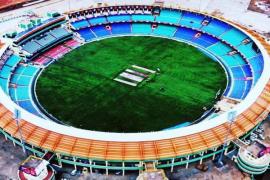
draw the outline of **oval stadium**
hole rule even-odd
[[[270,35],[266,33],[270,19],[265,15],[255,20],[242,18],[236,19],[247,11],[231,16],[228,9],[223,10],[223,5],[215,0],[205,2],[169,1],[87,1],[83,0],[43,1],[15,0],[0,3],[0,89],[0,132],[4,138],[21,147],[29,157],[20,166],[18,173],[19,179],[53,179],[57,168],[71,168],[73,173],[79,172],[98,173],[106,175],[115,174],[122,176],[135,173],[138,179],[167,179],[165,171],[173,172],[179,167],[187,170],[190,166],[203,167],[205,161],[213,161],[217,168],[223,168],[225,158],[230,159],[238,170],[252,176],[263,174],[269,169],[270,157],[270,136],[264,128],[268,122],[268,116],[270,109]],[[45,174],[36,168],[37,162],[47,168]],[[35,173],[26,170],[35,164]],[[229,1],[231,6],[238,6],[234,1]],[[239,5],[241,12],[245,5]],[[212,5],[219,9],[213,10]]]

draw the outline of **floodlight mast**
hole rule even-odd
[[[27,156],[27,154],[24,141],[23,138],[21,129],[20,124],[20,122],[19,122],[21,118],[21,112],[17,109],[15,109],[14,114],[14,119],[15,119],[18,130],[20,136],[20,140],[22,144],[22,148],[25,155]]]
[[[230,134],[232,125],[236,118],[237,111],[236,113],[236,111],[232,111],[228,113],[227,122],[229,122],[229,127],[227,133],[225,137],[222,151],[219,157],[217,162],[216,163],[216,167],[220,168],[224,166],[226,164],[223,162],[223,158],[225,150],[227,146],[229,135]]]

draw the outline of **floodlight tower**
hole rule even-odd
[[[227,140],[228,142],[229,133],[230,135],[232,125],[236,118],[237,111],[236,113],[236,111],[232,111],[228,113],[227,122],[229,123],[229,127],[227,133],[225,137],[222,151],[218,159],[215,163],[215,166],[219,168],[223,167],[225,165],[224,158],[223,160],[224,153],[228,143]]]
[[[14,118],[16,121],[16,123],[20,137],[20,140],[22,144],[22,148],[25,155],[27,156],[27,154],[24,141],[23,138],[21,129],[20,125],[21,113],[18,109],[15,109],[14,114]]]

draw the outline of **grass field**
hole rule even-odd
[[[180,124],[187,121],[192,121],[201,116],[203,112],[203,107],[210,107],[213,105],[216,92],[220,89],[224,90],[226,83],[226,77],[224,72],[220,65],[209,58],[195,48],[186,44],[166,39],[150,37],[118,37],[95,42],[83,46],[71,52],[57,62],[49,66],[42,74],[37,83],[37,90],[38,99],[44,108],[55,117],[70,125],[86,129],[102,131],[121,132],[140,132],[160,130]],[[143,82],[142,86],[135,87],[129,86],[112,80],[118,75],[133,64],[153,70],[160,69],[160,74],[156,75],[151,82]]]

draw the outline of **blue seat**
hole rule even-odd
[[[100,26],[95,26],[90,28],[94,34],[98,37],[102,37],[106,36],[111,35],[111,32],[109,30],[108,31],[104,25],[98,25]]]
[[[90,26],[90,25],[86,19],[82,20],[81,20],[74,22],[71,23],[74,28],[77,29],[85,28],[89,26]]]
[[[179,27],[176,32],[175,31],[174,37],[185,40],[191,41],[194,37],[196,33],[197,33],[199,32],[188,28],[183,27]]]
[[[219,42],[207,48],[209,51],[218,56],[222,56],[227,54],[229,52],[233,50],[231,47],[221,42]]]
[[[6,65],[13,67],[15,67],[21,60],[21,58],[20,57],[15,55],[11,55],[9,59],[7,60]]]
[[[88,20],[92,26],[93,25],[102,24],[107,23],[107,22],[106,18],[102,16],[103,17],[96,17],[88,19]]]
[[[246,44],[245,45],[243,44],[239,45],[237,48],[247,59],[252,58],[256,56],[257,56],[257,52],[252,48],[252,44],[254,43],[250,43]]]
[[[87,41],[89,41],[93,39],[94,37],[95,39],[95,35],[91,32],[89,28],[84,28],[86,29],[81,29],[76,31]]]
[[[131,16],[133,22],[134,21],[141,21],[146,22],[144,21],[154,22],[154,16],[150,15],[139,14],[135,14]]]
[[[3,66],[1,72],[0,73],[0,77],[5,78],[9,78],[12,70],[12,67],[7,66]]]
[[[202,27],[202,24],[201,24],[205,17],[202,15],[190,12],[184,12],[183,11],[182,16],[180,23],[181,25],[197,29],[201,29],[199,28]]]
[[[36,115],[40,116],[40,115],[36,109],[35,108],[32,102],[30,101],[32,100],[26,100],[22,101],[19,101],[17,102],[19,106],[23,108],[29,112]]]
[[[172,127],[164,129],[165,130],[169,130],[176,129],[189,126],[191,123],[189,122],[186,122],[182,123]]]
[[[33,66],[29,65],[24,67],[25,68],[22,74],[23,75],[30,76],[34,76],[32,75],[36,74],[39,69],[40,68]]]
[[[132,23],[132,33],[137,34],[142,34],[146,35],[151,33],[152,31],[151,25],[150,24],[142,23]]]
[[[15,88],[9,88],[9,94],[12,100],[15,101],[16,101],[16,95]]]
[[[7,94],[8,94],[8,81],[5,79],[0,78],[0,85],[3,91]]]
[[[218,36],[219,36],[225,32],[226,31],[227,31],[232,28],[231,26],[226,23],[223,22],[215,19],[212,19],[208,25],[202,27],[201,29],[206,32],[213,35]]]
[[[245,84],[245,89],[243,93],[242,99],[244,99],[247,95],[251,89],[252,87],[252,80],[247,80]]]
[[[250,65],[248,64],[241,66],[242,70],[244,71],[245,77],[252,77],[253,76]]]
[[[218,39],[206,34],[201,34],[201,36],[197,38],[194,36],[192,40],[193,42],[206,48],[207,47],[208,47],[218,42],[219,41]]]
[[[19,79],[20,75],[15,74],[11,76],[10,82],[16,84]]]
[[[253,58],[249,59],[249,64],[250,62],[251,67],[253,70],[254,83],[256,83],[260,77],[264,68],[264,64],[263,57],[260,53],[259,55]]]
[[[156,16],[156,20],[157,22],[170,23],[175,24],[179,24],[179,19],[180,21],[181,15],[182,13],[180,11],[172,10],[161,10],[160,15],[158,16]]]
[[[16,101],[26,100],[30,99],[30,87],[26,86],[17,86],[17,88],[15,88],[16,96]]]
[[[243,71],[241,66],[237,66],[239,67],[233,67],[231,68],[232,74],[234,79],[239,79],[244,80],[245,76],[244,71]]]
[[[225,33],[220,36],[220,38],[232,45],[235,46],[239,45],[239,43],[240,45],[242,41],[248,37],[242,32],[234,28],[230,30],[225,32]]]
[[[234,80],[234,83],[232,88],[231,86],[231,91],[229,97],[236,99],[242,99],[242,97],[243,97],[246,84],[244,80]]]
[[[130,34],[131,32],[131,24],[129,23],[115,23],[111,25],[111,30],[112,34]]]
[[[161,25],[157,25],[159,26],[155,29],[154,30],[153,32],[155,35],[162,36],[172,37],[176,31],[177,28],[173,26],[163,25],[159,24]]]
[[[206,34],[202,34],[200,37],[200,39],[202,39],[206,41],[210,44],[214,44],[218,42],[219,40],[216,38]]]
[[[229,96],[229,94],[231,86],[232,83],[230,79],[229,78],[227,86],[223,94],[225,95],[223,96]]]
[[[225,64],[229,67],[239,66],[247,64],[248,63],[244,61],[243,57],[239,54],[234,54],[236,55],[226,55],[222,56],[222,59]]]
[[[112,16],[108,16],[107,19],[109,22],[127,22],[131,21],[131,15],[114,15]]]
[[[11,83],[12,83],[24,86],[30,85],[31,81],[33,77],[20,75],[12,75],[11,79]]]
[[[21,65],[19,65],[16,69],[16,74],[22,74],[25,69],[25,67]]]

